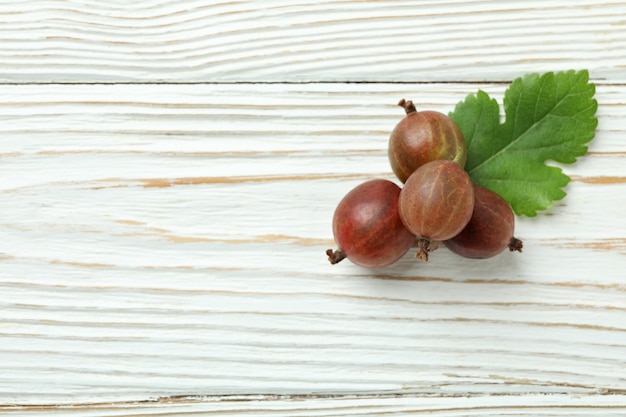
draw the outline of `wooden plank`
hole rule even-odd
[[[500,101],[505,87],[499,84],[282,84],[278,85],[4,85],[0,94],[0,235],[0,403],[13,412],[11,405],[80,404],[133,401],[180,395],[390,393],[424,396],[467,395],[495,397],[528,393],[571,394],[556,401],[573,415],[611,415],[613,400],[623,405],[623,398],[585,397],[625,391],[626,328],[623,319],[626,306],[626,244],[623,215],[626,204],[625,86],[598,84],[599,128],[589,154],[564,170],[573,177],[566,199],[540,217],[518,220],[517,235],[526,242],[524,252],[482,261],[463,260],[440,248],[427,265],[408,256],[390,269],[370,271],[346,263],[330,266],[323,251],[333,245],[330,223],[334,206],[347,190],[369,177],[393,178],[386,157],[387,137],[403,111],[394,105],[400,97],[417,98],[420,107],[448,111],[467,94],[483,88]],[[494,415],[512,412],[506,404],[522,407],[526,400],[512,398],[493,409]],[[465,413],[443,400],[441,415]],[[570,410],[580,394],[592,409]],[[287,415],[301,406],[287,400]],[[389,403],[380,412],[402,412]],[[193,406],[188,410],[200,413],[207,408]],[[551,405],[536,414],[550,415]]]
[[[104,2],[89,0],[50,0],[31,2],[4,1],[0,5],[0,29],[2,33],[0,83],[51,82],[185,82],[200,81],[219,82],[256,81],[273,82],[296,81],[481,81],[510,80],[526,72],[589,68],[594,78],[626,83],[626,34],[623,17],[626,13],[626,2],[582,0],[520,1],[475,0],[471,1],[345,1],[329,0],[208,2],[195,0],[178,1]]]
[[[426,415],[438,417],[497,416],[541,416],[600,417],[623,416],[626,408],[623,396],[610,395],[578,396],[529,394],[522,396],[504,396],[480,397],[465,396],[453,397],[421,397],[396,395],[328,396],[276,396],[266,395],[219,397],[190,397],[159,399],[138,403],[90,404],[66,406],[61,405],[29,406],[0,406],[0,411],[14,417],[29,417],[43,415],[82,417],[129,417],[153,415],[162,416],[270,416],[274,417],[289,416],[315,417],[346,416]]]

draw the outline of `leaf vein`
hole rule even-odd
[[[552,115],[552,111],[564,102],[568,98],[569,94],[564,94],[551,110],[544,115],[538,120],[535,120],[531,126],[525,131],[517,137],[514,136],[510,142],[505,146],[493,154],[471,169],[470,173],[474,171],[481,166],[490,161],[501,154],[509,150],[510,147],[517,143],[521,140],[528,136],[528,132],[532,132],[540,123],[548,117]],[[521,106],[517,105],[514,120],[517,126],[517,119]],[[523,92],[520,92],[518,104],[521,100]],[[500,128],[506,125],[506,120],[504,125],[499,125]]]

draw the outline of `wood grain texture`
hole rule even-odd
[[[481,81],[510,80],[525,72],[588,68],[594,78],[626,82],[626,2],[585,0],[515,1],[480,0],[468,1],[338,1],[334,0],[186,1],[146,0],[142,1],[37,0],[33,1],[4,1],[0,3],[1,61],[0,83],[121,81],[156,82],[322,81]]]
[[[0,381],[0,414],[23,417],[38,415],[79,416],[369,416],[425,414],[435,416],[626,416],[626,58],[626,1],[338,1],[182,1],[8,0],[0,2]],[[391,269],[365,270],[346,262],[331,267],[323,252],[334,245],[330,225],[335,205],[346,192],[367,178],[393,178],[386,156],[388,134],[404,112],[394,104],[402,97],[415,100],[419,107],[448,112],[461,98],[482,88],[501,102],[507,82],[525,73],[585,68],[597,86],[599,126],[588,153],[563,169],[572,179],[565,199],[537,218],[518,218],[516,235],[524,241],[524,251],[481,261],[462,259],[442,248],[426,264],[413,259],[414,250]]]
[[[304,406],[291,400],[176,404],[193,415],[218,409],[226,413],[282,415],[397,414],[433,407],[435,415],[616,415],[625,411],[626,369],[626,237],[623,217],[626,198],[625,86],[598,83],[599,127],[588,154],[564,170],[575,179],[567,188],[567,198],[539,217],[519,219],[516,233],[525,243],[524,254],[508,253],[483,261],[461,259],[440,248],[426,265],[408,256],[392,268],[370,271],[345,263],[329,266],[323,251],[333,245],[330,222],[335,205],[348,190],[367,178],[392,178],[386,154],[388,134],[403,114],[395,104],[400,97],[415,98],[419,106],[447,112],[461,98],[481,87],[501,102],[505,85],[497,84],[107,85],[4,85],[0,94],[0,235],[0,401],[4,411],[27,415],[43,404],[85,404],[75,415],[119,415],[168,412],[168,408],[129,402],[189,395],[350,395],[371,393],[342,412],[342,400],[309,399]],[[402,400],[376,399],[374,393],[405,396]],[[43,407],[44,412],[69,412],[63,408]],[[89,404],[120,403],[112,409]],[[446,401],[450,396],[479,397]]]
[[[12,417],[29,417],[42,415],[83,417],[130,417],[154,415],[163,416],[212,416],[217,415],[232,416],[296,416],[319,417],[354,416],[390,416],[425,415],[439,417],[464,417],[469,416],[502,417],[540,416],[601,417],[624,416],[624,408],[618,396],[594,396],[576,397],[561,395],[531,394],[523,396],[496,396],[487,398],[467,396],[435,397],[413,397],[394,395],[371,395],[331,397],[316,396],[260,395],[249,396],[215,397],[203,396],[167,399],[138,403],[90,404],[66,406],[0,406],[0,411]]]

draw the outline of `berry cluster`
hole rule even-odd
[[[442,243],[453,252],[468,258],[487,258],[497,255],[508,247],[512,251],[522,251],[522,242],[513,236],[515,217],[509,204],[496,193],[473,183],[463,168],[467,158],[467,149],[463,134],[452,119],[436,111],[417,111],[412,102],[403,100],[398,103],[405,109],[406,115],[396,126],[390,136],[388,154],[393,172],[404,185],[400,187],[393,182],[385,179],[369,180],[351,190],[339,203],[333,216],[333,234],[339,249],[326,252],[331,263],[335,264],[346,258],[363,267],[376,268],[388,266],[402,258],[415,243],[418,248],[417,257],[427,262],[429,253]]]

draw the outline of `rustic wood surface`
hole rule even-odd
[[[3,41],[0,47],[1,80],[7,82],[92,82],[97,81],[174,82],[397,81],[509,81],[525,72],[578,68],[589,68],[596,79],[626,82],[626,5],[623,1],[557,0],[390,1],[284,0],[245,1],[157,0],[130,1],[64,0],[4,1],[0,6]]]
[[[0,295],[0,413],[16,416],[258,415],[277,416],[401,415],[470,416],[626,416],[626,2],[498,1],[337,1],[259,2],[49,0],[0,2]],[[419,107],[448,112],[467,95],[482,88],[500,102],[509,81],[525,73],[587,68],[597,88],[599,125],[588,154],[563,169],[571,178],[566,198],[535,218],[517,218],[516,235],[524,241],[524,253],[505,253],[488,260],[464,260],[441,248],[427,264],[414,259],[414,250],[393,267],[370,271],[345,262],[331,267],[323,251],[334,245],[330,224],[335,205],[347,191],[368,178],[393,178],[386,155],[388,134],[404,113],[395,103],[402,97],[413,99]]]

